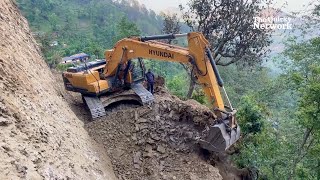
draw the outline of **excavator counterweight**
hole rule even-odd
[[[145,73],[145,68],[142,59],[150,59],[154,60],[176,62],[188,64],[193,68],[193,75],[202,87],[208,99],[212,103],[211,107],[217,118],[214,124],[207,127],[199,141],[200,146],[210,151],[223,151],[227,149],[240,138],[240,128],[237,123],[235,115],[236,111],[232,106],[224,87],[222,79],[219,74],[218,68],[211,52],[209,43],[201,33],[195,32],[184,34],[174,34],[125,38],[117,42],[113,49],[105,51],[105,63],[100,62],[82,66],[81,68],[69,68],[63,75],[65,86],[67,90],[81,93],[85,102],[89,108],[93,118],[97,118],[106,115],[104,108],[114,102],[124,100],[135,100],[143,104],[151,104],[154,98],[140,83],[144,79]],[[188,47],[182,47],[164,43],[155,40],[168,39],[174,39],[178,37],[187,37],[188,43]],[[221,93],[222,89],[229,106],[225,106]],[[137,69],[141,69],[139,72],[137,76]],[[137,61],[134,66],[134,61]]]

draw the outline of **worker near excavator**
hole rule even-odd
[[[148,69],[148,71],[145,76],[146,76],[147,83],[147,87],[148,91],[152,93],[153,95],[154,91],[154,85],[155,79],[154,75],[151,71],[151,69]]]

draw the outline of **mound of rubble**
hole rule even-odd
[[[107,117],[85,124],[90,135],[98,142],[103,144],[112,162],[115,172],[119,179],[141,180],[142,179],[148,180],[152,179],[156,180],[160,179],[207,180],[211,180],[222,179],[219,173],[218,169],[209,164],[203,157],[197,141],[205,125],[214,120],[214,114],[206,107],[192,100],[182,101],[176,97],[169,94],[166,90],[161,88],[159,92],[155,95],[155,103],[149,107],[123,108],[114,112],[109,112]]]

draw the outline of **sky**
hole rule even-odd
[[[179,4],[185,5],[189,0],[137,0],[143,4],[145,4],[147,8],[154,10],[154,11],[159,13],[159,12],[178,8]],[[302,11],[306,10],[306,6],[311,2],[317,1],[315,0],[275,0],[275,7],[282,7],[285,3],[286,1],[289,4],[282,9],[286,12],[298,11]]]

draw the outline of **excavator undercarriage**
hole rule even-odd
[[[95,95],[82,90],[78,88],[73,87],[69,80],[63,76],[64,83],[67,90],[77,92],[81,92],[83,101],[87,106],[90,111],[93,120],[107,115],[105,108],[115,103],[133,101],[141,105],[147,105],[153,103],[154,97],[141,83],[144,78],[144,74],[145,70],[143,62],[141,59],[137,59],[136,62],[139,66],[135,71],[132,76],[135,77],[133,81],[130,85],[124,86],[123,84],[119,83],[119,79],[115,79],[118,81],[113,81],[114,79],[108,80],[113,82],[118,85],[112,89],[108,92],[102,95]],[[106,63],[100,60],[87,63],[74,67],[67,68],[67,72],[71,72],[75,73],[82,72],[90,73],[92,71],[98,71],[100,76],[102,75],[103,69]]]
[[[90,111],[93,120],[107,115],[105,109],[106,108],[115,103],[133,101],[139,103],[140,105],[144,105],[151,104],[154,100],[154,96],[142,86],[143,85],[139,83],[131,85],[131,90],[128,90],[120,92],[111,94],[106,96],[94,97],[83,95],[82,95],[84,103],[86,103],[86,104]]]

